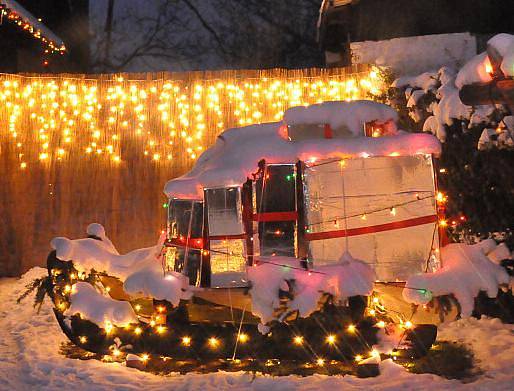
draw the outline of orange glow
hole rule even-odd
[[[487,60],[485,64],[485,69],[486,73],[491,74],[493,73],[493,69],[491,64],[490,63],[488,59]]]
[[[290,72],[262,71],[260,77],[249,71],[246,76],[235,77],[230,73],[221,72],[211,79],[130,80],[123,76],[98,78],[90,75],[83,77],[67,77],[63,75],[26,77],[19,75],[0,75],[0,102],[5,109],[0,116],[0,127],[6,130],[6,139],[11,141],[23,155],[23,169],[29,169],[33,162],[45,162],[45,168],[51,168],[54,160],[66,164],[70,159],[87,156],[89,161],[99,160],[116,166],[121,163],[121,146],[129,142],[136,144],[123,154],[123,163],[140,156],[160,165],[182,164],[173,157],[185,155],[190,160],[195,160],[224,129],[258,123],[280,121],[289,107],[314,104],[325,101],[349,101],[366,98],[370,94],[379,94],[384,86],[376,71],[363,65],[358,73],[315,72],[311,69]],[[279,135],[287,139],[288,127],[282,124]],[[22,143],[18,140],[31,140]]]

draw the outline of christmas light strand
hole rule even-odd
[[[40,19],[36,20],[27,10],[20,5],[7,0],[3,0],[0,4],[0,19],[2,23],[5,19],[6,20],[17,26],[41,42],[45,49],[45,53],[54,54],[52,53],[65,54],[66,48],[62,40],[50,31],[45,31]]]

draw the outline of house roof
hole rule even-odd
[[[65,51],[65,46],[64,41],[21,5],[16,0],[0,0],[0,8],[2,8],[3,17],[7,16],[7,18],[31,34],[36,38],[40,39],[51,51]]]

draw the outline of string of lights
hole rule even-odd
[[[328,100],[348,100],[361,99],[371,92],[379,93],[383,83],[374,69],[362,66],[353,73],[310,69],[289,71],[278,69],[259,72],[258,76],[252,71],[229,72],[213,72],[203,75],[190,74],[148,75],[122,75],[100,75],[97,79],[84,74],[84,78],[60,75],[30,77],[4,74],[0,75],[0,126],[7,130],[3,138],[11,143],[19,168],[25,170],[34,165],[51,168],[54,163],[62,164],[73,161],[100,162],[109,166],[116,166],[128,160],[148,159],[156,164],[172,165],[179,170],[189,168],[196,158],[209,146],[224,129],[258,123],[281,120],[286,109],[293,106],[312,104]]]
[[[433,198],[433,194],[431,194],[426,196],[422,197],[417,196],[415,200],[410,200],[400,203],[398,203],[384,207],[379,208],[346,216],[336,216],[328,220],[318,222],[308,223],[305,225],[308,227],[316,226],[331,223],[350,218],[359,217],[364,220],[366,217],[368,215],[385,211],[389,211],[393,216],[396,215],[396,209],[403,206],[418,202],[428,199]]]
[[[41,19],[36,19],[19,4],[5,0],[0,3],[0,25],[5,19],[28,33],[34,38],[40,41],[44,48],[44,52],[47,54],[54,54],[52,53],[65,54],[66,48],[61,39],[51,32],[46,29],[41,23]]]

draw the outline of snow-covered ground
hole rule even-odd
[[[211,390],[230,389],[283,390],[356,389],[389,390],[404,389],[413,390],[430,388],[440,390],[470,389],[497,390],[514,390],[514,325],[506,325],[495,319],[466,319],[441,327],[438,339],[443,340],[458,341],[470,346],[474,353],[477,367],[482,371],[475,381],[464,383],[457,380],[448,380],[429,374],[417,375],[406,372],[403,367],[397,365],[388,360],[381,363],[381,376],[362,380],[352,376],[331,376],[318,375],[307,377],[292,376],[274,377],[241,372],[158,376],[147,373],[116,363],[107,364],[94,360],[85,361],[69,359],[59,354],[60,343],[67,341],[54,318],[49,301],[45,302],[39,314],[33,309],[29,298],[19,306],[16,301],[27,283],[46,273],[44,269],[36,268],[31,270],[20,279],[0,279],[0,390],[49,390],[62,389],[87,390],[173,390],[194,389]]]

